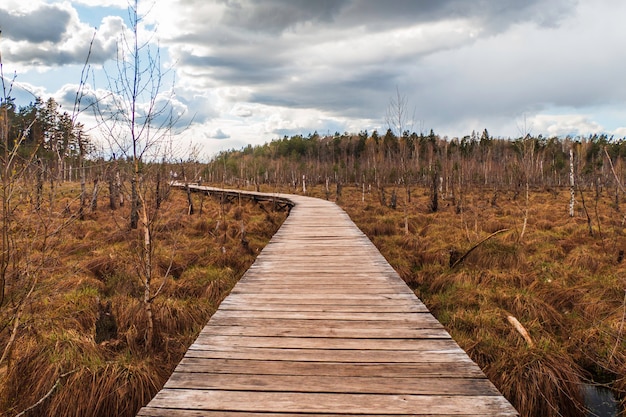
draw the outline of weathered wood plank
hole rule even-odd
[[[378,350],[355,350],[321,349],[260,348],[238,347],[222,350],[214,348],[206,349],[201,346],[192,346],[186,353],[187,357],[219,359],[243,359],[285,361],[335,362],[382,363],[407,362],[414,363],[423,362],[427,363],[442,362],[454,363],[471,362],[470,358],[461,350],[410,351]]]
[[[213,317],[220,316],[218,317],[226,316],[231,318],[244,319],[250,319],[254,318],[259,319],[274,319],[293,320],[297,319],[316,320],[330,320],[353,321],[357,322],[361,321],[365,321],[369,319],[374,320],[415,323],[423,323],[426,321],[430,322],[433,316],[425,312],[351,312],[305,311],[301,312],[295,311],[282,311],[278,310],[264,311],[236,310],[222,310],[215,313]],[[422,319],[421,315],[427,316]]]
[[[328,294],[302,293],[296,293],[275,295],[263,294],[250,294],[238,293],[235,291],[229,297],[235,298],[242,301],[273,302],[296,301],[294,302],[337,304],[385,304],[389,305],[404,301],[408,303],[413,302],[418,299],[414,295],[408,294],[356,294],[336,295],[330,298]]]
[[[457,395],[462,396],[483,395],[496,396],[501,395],[487,379],[433,378],[418,377],[412,378],[386,377],[364,377],[285,375],[247,375],[208,373],[189,373],[177,372],[170,378],[165,387],[171,389],[204,389],[242,391],[265,391],[270,387],[274,391],[321,393],[384,394],[441,395]]]
[[[240,317],[229,315],[221,314],[211,319],[211,326],[235,326],[258,327],[278,327],[283,326],[288,327],[311,328],[317,329],[321,328],[342,329],[346,328],[371,329],[378,329],[387,330],[392,324],[395,329],[404,329],[408,330],[421,329],[440,329],[444,327],[430,314],[424,313],[419,313],[413,316],[407,314],[404,318],[397,318],[390,320],[385,320],[383,315],[372,315],[372,320],[364,319],[311,319],[289,318],[260,318]]]
[[[369,305],[351,304],[344,305],[312,304],[284,303],[277,302],[271,303],[252,302],[252,301],[244,303],[226,299],[220,305],[220,310],[259,312],[257,311],[298,312],[333,312],[356,313],[377,313],[388,312],[392,313],[415,312],[428,312],[427,307],[420,303],[416,303],[408,305]]]
[[[257,337],[235,336],[214,336],[206,337],[201,334],[190,348],[217,348],[222,347],[227,348],[240,347],[275,348],[310,349],[315,348],[336,349],[383,350],[406,351],[423,351],[461,349],[452,339],[378,339],[372,338],[368,339],[365,345],[361,339],[349,338],[323,338],[317,337],[309,338],[287,337]]]
[[[237,404],[241,411],[254,412],[275,412],[279,410],[292,413],[341,413],[346,410],[359,414],[398,414],[417,415],[421,412],[434,415],[442,414],[459,415],[468,414],[502,416],[516,415],[511,409],[507,401],[502,396],[466,396],[351,394],[275,392],[270,391],[260,392],[216,390],[182,389],[164,389],[156,395],[155,400],[167,404],[167,408],[207,410],[233,410],[233,404]]]
[[[467,378],[485,378],[484,374],[476,364],[472,362],[453,363],[445,362],[423,363],[409,363],[403,362],[382,364],[378,363],[357,363],[274,361],[225,359],[208,359],[185,357],[176,368],[176,372],[222,373],[233,374],[260,375],[295,375],[328,376],[363,377],[396,377],[401,376],[409,378],[414,377]]]
[[[296,327],[275,327],[237,326],[206,326],[202,332],[203,336],[215,335],[270,336],[311,337],[371,339],[371,338],[384,339],[397,339],[401,338],[410,339],[430,338],[433,339],[450,339],[449,334],[443,329],[424,328],[422,329],[398,329],[393,327],[372,329],[363,329],[351,327],[336,328],[330,327],[310,327],[306,328]]]
[[[218,411],[206,410],[200,411],[194,410],[170,409],[164,408],[146,407],[137,415],[140,417],[244,417],[300,417],[304,414],[298,413],[259,413],[249,412],[227,411]],[[316,413],[315,417],[402,417],[407,415],[405,414],[354,414],[347,412],[339,414]],[[436,416],[431,414],[411,414],[423,417],[477,417],[477,414],[461,414],[449,415],[441,414]]]

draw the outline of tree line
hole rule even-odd
[[[45,176],[52,176],[60,180],[76,179],[80,157],[94,154],[94,147],[89,136],[85,132],[84,125],[74,121],[70,113],[63,111],[60,104],[54,99],[50,98],[45,101],[39,97],[27,105],[18,107],[14,98],[8,97],[3,101],[0,116],[0,120],[7,131],[2,146],[9,152],[15,150],[20,160],[35,163],[42,169]]]
[[[442,137],[431,131],[427,134],[406,131],[398,137],[390,128],[385,134],[363,131],[357,134],[339,134],[324,136],[314,133],[307,136],[297,135],[280,139],[261,145],[220,152],[209,163],[206,173],[208,181],[232,184],[271,184],[301,187],[304,180],[306,184],[352,184],[378,187],[390,186],[405,188],[408,192],[412,186],[429,187],[443,196],[459,199],[464,191],[477,188],[499,190],[513,190],[522,195],[526,185],[531,188],[543,187],[555,190],[564,187],[572,187],[571,173],[573,168],[576,191],[599,188],[612,190],[618,195],[626,177],[626,140],[613,138],[603,134],[596,134],[585,137],[548,137],[528,135],[513,139],[492,137],[486,129],[480,135],[475,132],[461,138]]]

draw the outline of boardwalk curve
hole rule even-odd
[[[273,198],[287,199],[296,204],[286,221],[215,313],[162,389],[149,404],[140,410],[138,416],[283,416],[312,415],[325,416],[514,416],[518,414],[401,279],[364,234],[355,226],[346,213],[333,203],[308,197],[277,195]],[[210,188],[194,187],[194,191],[215,192]]]

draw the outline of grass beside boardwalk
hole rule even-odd
[[[466,192],[460,205],[450,199],[440,199],[437,212],[431,212],[430,190],[414,188],[408,205],[402,188],[387,187],[384,206],[380,190],[344,186],[339,197],[333,188],[329,199],[337,200],[427,306],[523,416],[584,416],[580,384],[591,381],[609,385],[623,400],[626,389],[625,295],[626,281],[626,227],[621,207],[607,194],[587,195],[587,212],[578,204],[574,218],[568,215],[569,194],[565,191],[531,190],[528,203],[516,192],[481,190]],[[28,259],[36,262],[39,281],[25,308],[11,356],[0,371],[0,414],[13,415],[37,403],[31,415],[53,416],[74,415],[133,415],[161,386],[222,299],[284,219],[285,214],[273,212],[270,206],[239,203],[225,205],[194,194],[196,214],[189,216],[185,193],[172,191],[160,216],[156,241],[157,287],[169,269],[161,294],[154,301],[156,331],[154,348],[146,349],[142,286],[136,274],[139,232],[127,230],[128,207],[113,212],[102,205],[83,220],[71,220],[61,234],[49,236],[45,259],[36,253],[42,246],[30,240]],[[65,222],[75,211],[75,188],[60,192],[52,224]],[[10,335],[9,308],[4,309],[0,341],[4,347]],[[10,289],[16,303],[24,293],[18,286],[31,281],[15,276]],[[308,195],[327,198],[323,185],[308,188]],[[393,190],[397,197],[396,209],[388,207]],[[32,212],[15,213],[32,222]],[[260,191],[295,191],[266,187]]]
[[[38,280],[31,295],[26,301],[9,357],[0,370],[0,415],[14,415],[35,405],[28,415],[47,416],[133,416],[160,388],[221,301],[281,224],[287,214],[274,212],[269,205],[247,203],[221,204],[208,198],[194,197],[196,214],[189,216],[185,193],[173,190],[162,206],[155,235],[155,265],[154,290],[163,284],[162,290],[153,302],[155,337],[153,348],[145,347],[146,319],[142,302],[144,289],[137,273],[141,231],[128,229],[128,206],[112,211],[104,205],[109,197],[102,195],[96,212],[88,211],[84,221],[72,217],[77,211],[78,184],[65,184],[57,193],[54,207],[46,225],[64,224],[62,233],[49,234],[44,253],[39,253],[44,245],[27,239],[28,260],[35,261],[40,257],[46,257],[32,273]],[[24,276],[15,276],[10,283],[9,291],[13,298],[2,308],[0,345],[3,349],[9,342],[11,331],[10,320],[32,280]],[[37,220],[27,204],[28,209],[14,213],[25,223]]]
[[[393,209],[382,205],[380,191],[363,192],[362,188],[344,187],[340,197],[331,194],[379,249],[395,269],[502,392],[524,416],[585,416],[580,383],[592,381],[610,386],[623,400],[626,392],[626,338],[625,317],[626,263],[623,259],[626,248],[626,227],[623,214],[609,195],[587,196],[587,207],[591,220],[590,226],[582,207],[572,219],[568,214],[569,193],[550,190],[531,190],[528,207],[527,226],[522,237],[526,201],[513,193],[485,190],[473,191],[465,195],[460,212],[451,200],[439,200],[439,211],[430,212],[430,190],[413,189],[411,203],[406,204],[404,188],[397,188],[397,208]],[[512,315],[528,333],[526,340],[510,320]],[[453,268],[454,262],[483,240],[470,254]],[[393,188],[387,188],[386,197],[388,203]],[[320,196],[321,190],[312,190]]]

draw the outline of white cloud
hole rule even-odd
[[[621,138],[626,138],[626,127],[619,127],[612,132],[616,137]]]
[[[54,2],[50,4],[35,1],[27,7],[15,8],[4,8],[8,5],[0,6],[0,23],[4,19],[2,39],[3,59],[16,67],[19,71],[26,71],[33,66],[44,72],[47,68],[75,64],[81,64],[86,61],[92,39],[96,34],[91,51],[90,62],[98,64],[114,57],[117,39],[124,26],[121,17],[105,17],[102,22],[101,30],[97,32],[87,24],[81,21],[76,10],[67,2]]]
[[[596,133],[602,133],[604,130],[602,126],[585,115],[576,114],[556,115],[541,114],[530,118],[530,125],[534,134],[543,134],[550,137],[555,136],[563,137],[566,136],[583,136]]]

